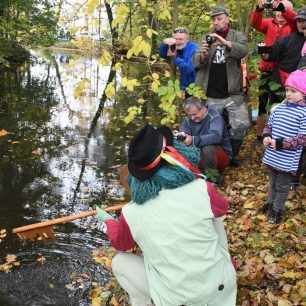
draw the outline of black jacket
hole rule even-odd
[[[299,62],[301,58],[301,51],[303,47],[305,40],[303,33],[298,33],[300,32],[296,31],[291,34],[283,37],[283,38],[276,40],[272,46],[272,53],[268,57],[268,61],[275,61],[279,68],[285,72],[290,73],[296,70]]]

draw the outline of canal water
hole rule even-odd
[[[126,201],[126,196],[119,182],[119,171],[126,162],[127,149],[130,137],[146,120],[158,124],[158,112],[154,104],[144,108],[144,116],[127,126],[121,121],[130,105],[134,105],[133,93],[118,95],[115,100],[106,99],[103,93],[108,82],[112,82],[118,89],[122,75],[138,77],[146,73],[142,65],[135,64],[122,67],[121,71],[115,73],[111,66],[101,66],[96,58],[89,58],[75,54],[60,52],[32,51],[32,61],[19,68],[1,72],[0,85],[0,129],[5,135],[0,137],[0,238],[0,267],[7,263],[11,255],[16,256],[14,265],[7,271],[0,271],[0,305],[90,305],[88,294],[93,281],[102,287],[110,277],[110,273],[92,258],[92,251],[104,245],[109,245],[100,223],[93,217],[79,220],[53,227],[58,241],[45,244],[41,241],[24,245],[12,233],[12,229],[20,226],[90,210],[98,205],[108,206]],[[73,279],[82,275],[87,277],[81,286],[71,286]],[[85,84],[81,90],[76,90],[83,80]]]

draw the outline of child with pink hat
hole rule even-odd
[[[263,159],[263,163],[267,165],[269,170],[269,175],[270,187],[267,201],[262,208],[261,212],[269,216],[269,223],[276,224],[280,222],[283,209],[289,193],[290,183],[296,174],[298,169],[299,163],[303,148],[306,144],[306,70],[296,70],[290,74],[285,84],[286,96],[286,101],[277,107],[269,119],[263,132],[263,144],[267,147]]]

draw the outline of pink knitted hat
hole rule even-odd
[[[305,96],[306,94],[306,70],[296,70],[290,74],[286,81],[285,86],[290,86],[301,91]]]

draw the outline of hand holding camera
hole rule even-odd
[[[186,138],[187,134],[183,132],[180,132],[176,130],[174,132],[173,130],[174,139],[178,141],[179,142],[184,142]]]
[[[171,57],[175,57],[176,55],[177,48],[176,47],[176,39],[172,38],[167,38],[163,40],[163,44],[167,45],[168,47],[167,56]]]
[[[266,9],[273,9],[273,4],[274,0],[266,0],[264,4],[263,3],[263,8]]]
[[[206,42],[209,47],[211,47],[211,46],[216,40],[216,38],[210,35],[207,35],[206,38]]]
[[[264,44],[266,43],[259,43],[258,45],[257,43],[258,53],[258,54],[262,55],[267,54],[271,54],[272,52],[272,46],[268,46]]]
[[[284,3],[276,1],[277,0],[261,0],[258,5],[260,9],[267,9],[275,11],[279,11],[284,12],[286,9],[286,5],[285,7]]]

